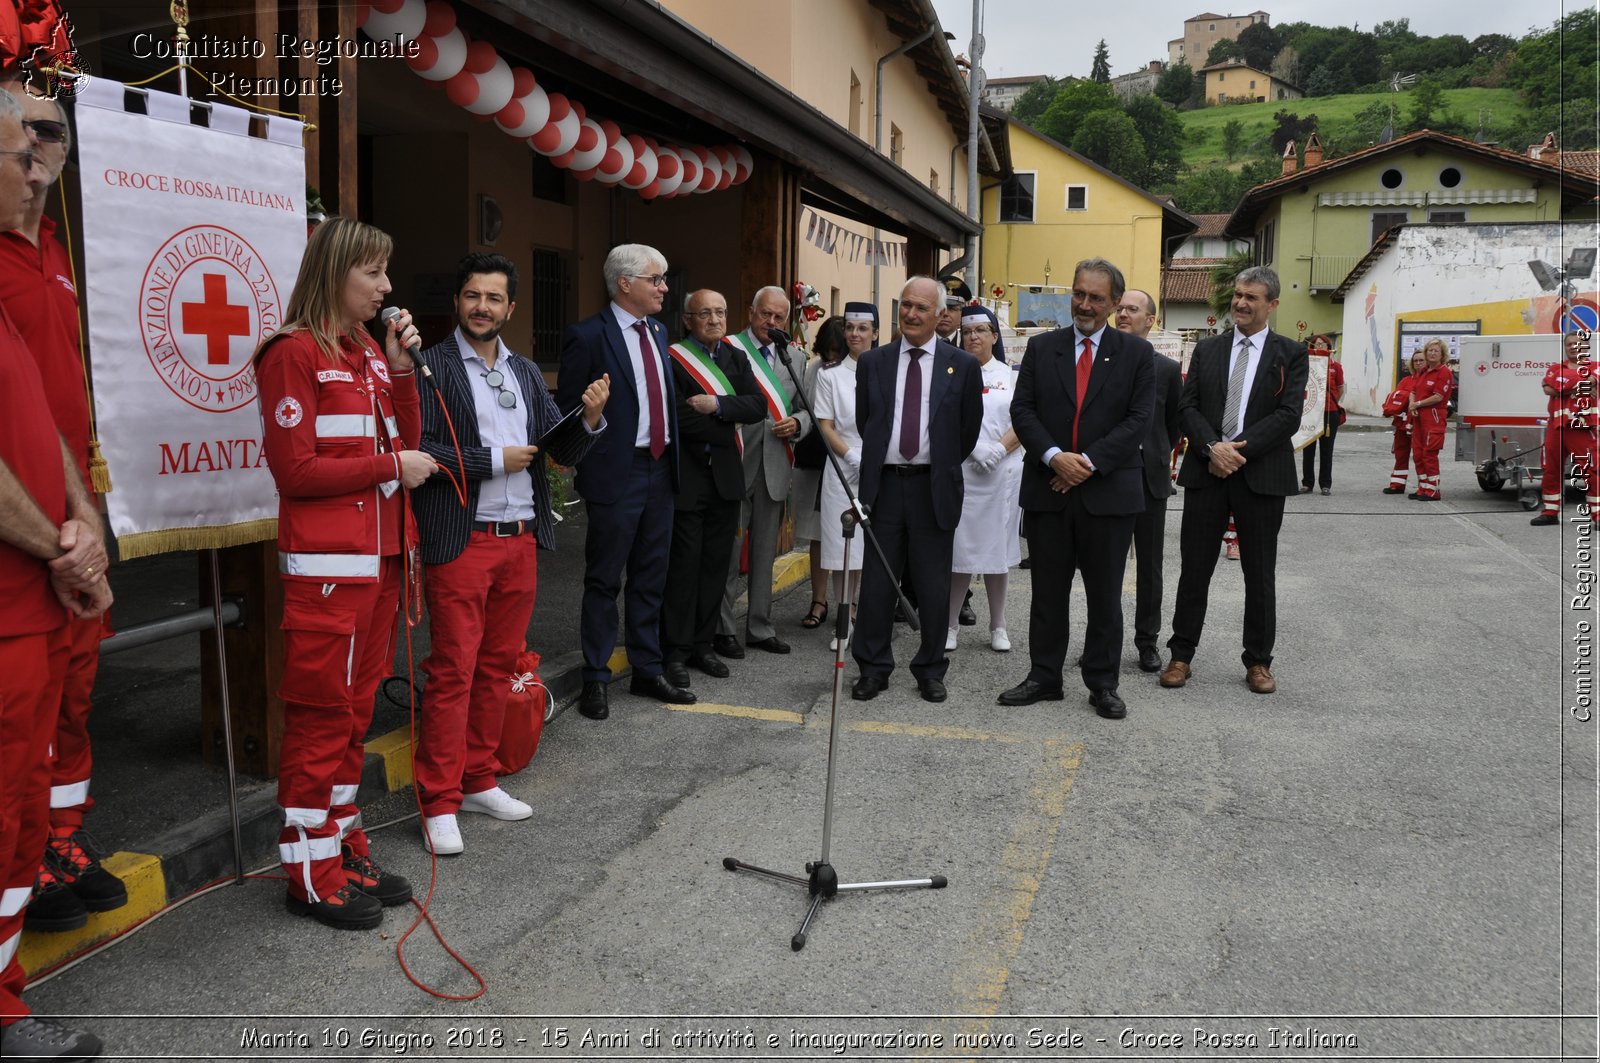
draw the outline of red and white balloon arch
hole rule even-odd
[[[358,4],[357,24],[375,39],[417,42],[417,55],[405,61],[421,78],[440,83],[453,103],[495,125],[579,178],[631,189],[647,200],[723,190],[747,180],[754,166],[750,151],[740,143],[714,146],[665,144],[634,134],[624,134],[615,122],[590,116],[580,102],[542,88],[530,70],[512,66],[486,41],[472,41],[457,25],[454,9],[445,0],[375,0]]]

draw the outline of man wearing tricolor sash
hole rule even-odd
[[[752,300],[748,327],[732,339],[734,344],[745,353],[752,376],[767,404],[764,421],[741,428],[744,443],[745,525],[748,531],[749,602],[745,630],[745,645],[783,655],[791,650],[777,635],[771,621],[772,569],[793,467],[792,445],[812,429],[810,414],[796,409],[795,385],[769,332],[786,324],[791,306],[782,289],[771,285],[760,289]],[[745,655],[735,636],[733,608],[739,594],[741,550],[734,545],[714,648],[721,655],[740,659]],[[792,348],[791,357],[805,358],[803,350]]]
[[[676,687],[690,687],[690,667],[716,678],[727,677],[728,669],[713,651],[712,644],[726,581],[729,553],[737,539],[741,503],[746,494],[742,458],[741,425],[758,424],[767,414],[766,400],[754,380],[748,360],[727,337],[727,304],[722,294],[706,289],[688,295],[683,322],[687,335],[669,349],[676,392],[680,445],[680,482],[674,501],[673,531],[662,617],[663,672]]]

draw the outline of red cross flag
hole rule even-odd
[[[89,346],[100,441],[116,487],[105,499],[121,556],[228,546],[274,536],[277,498],[263,455],[252,356],[261,341],[279,328],[306,240],[302,135],[298,120],[270,118],[265,139],[250,136],[248,112],[213,102],[208,128],[190,124],[188,100],[148,91],[145,115],[125,112],[123,85],[93,78],[79,90],[77,113],[83,208]]]

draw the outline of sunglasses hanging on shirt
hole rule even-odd
[[[517,405],[516,396],[510,391],[505,388],[505,376],[498,370],[490,370],[483,375],[487,384],[497,392],[497,401],[500,406],[507,409],[514,409]]]

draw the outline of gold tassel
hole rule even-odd
[[[104,495],[113,490],[108,465],[101,453],[98,439],[92,438],[89,441],[89,455],[90,487],[94,493]]]
[[[224,548],[273,539],[277,536],[277,518],[266,518],[232,525],[163,529],[117,536],[118,555],[121,561],[166,552],[189,552],[214,548]]]

